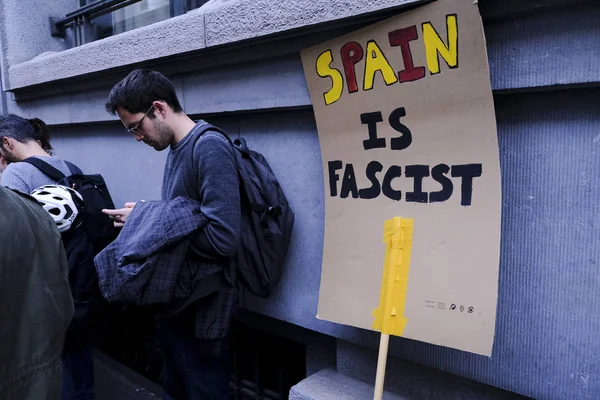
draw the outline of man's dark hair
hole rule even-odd
[[[31,124],[28,120],[13,114],[0,116],[0,137],[10,137],[22,143],[27,143],[33,140],[36,140],[36,136],[35,131]],[[1,139],[0,141],[0,147],[3,147]]]
[[[105,106],[107,112],[115,116],[118,107],[121,107],[133,114],[140,113],[145,113],[151,108],[153,101],[163,101],[167,103],[175,113],[180,113],[183,111],[176,94],[175,89],[170,80],[160,73],[155,71],[144,69],[136,69],[112,88]],[[154,119],[153,113],[149,113],[147,117]]]

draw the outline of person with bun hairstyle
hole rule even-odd
[[[49,130],[45,122],[38,118],[33,118],[28,120],[29,124],[31,125],[34,130],[34,138],[42,148],[45,151],[50,155],[53,155],[52,152],[53,149],[50,143],[50,137]]]
[[[0,155],[8,164],[2,175],[1,184],[12,189],[28,194],[40,186],[56,183],[32,165],[21,161],[31,157],[38,158],[46,162],[67,176],[76,173],[82,173],[78,167],[75,171],[71,171],[65,161],[51,155],[53,149],[50,143],[49,131],[45,123],[37,118],[28,120],[13,114],[0,117]]]
[[[62,232],[63,242],[67,251],[69,269],[69,280],[74,302],[74,317],[69,327],[63,349],[63,400],[94,399],[94,382],[92,333],[92,322],[94,291],[95,268],[93,262],[93,249],[91,243],[84,242],[78,231]],[[7,165],[0,178],[0,185],[28,195],[43,186],[57,184],[54,180],[40,171],[36,166],[24,161],[33,158],[43,161],[56,169],[66,176],[83,173],[78,167],[52,155],[49,130],[46,124],[38,118],[26,119],[15,114],[0,116],[0,156],[6,161]],[[75,251],[71,251],[72,246],[78,246]],[[85,229],[82,225],[79,229]]]

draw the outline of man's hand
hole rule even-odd
[[[134,206],[135,206],[136,202],[126,202],[124,208],[118,209],[103,209],[102,212],[110,217],[114,222],[114,227],[123,227],[130,213]]]

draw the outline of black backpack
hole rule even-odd
[[[106,215],[102,213],[102,209],[114,209],[115,207],[105,182],[102,176],[98,174],[88,175],[77,173],[80,169],[68,161],[64,161],[73,175],[67,176],[60,171],[39,158],[31,157],[22,161],[32,165],[59,185],[70,187],[80,193],[84,199],[85,209],[83,213],[83,224],[94,247],[95,254],[98,253],[118,236],[119,230],[115,228],[112,220]]]
[[[237,170],[240,183],[240,191],[242,222],[240,247],[235,256],[234,255],[238,280],[253,294],[263,298],[268,298],[272,293],[274,288],[280,281],[288,250],[292,233],[294,221],[294,214],[273,171],[262,154],[249,149],[244,138],[238,138],[232,141],[226,133],[207,123],[198,134],[198,138],[208,131],[215,131],[226,137],[233,146],[236,157]]]
[[[68,162],[64,161],[73,175],[67,176],[41,159],[32,157],[22,161],[31,164],[59,185],[66,186],[76,190],[81,194],[84,200],[82,205],[78,206],[79,212],[83,214],[82,225],[61,234],[69,268],[69,281],[74,303],[74,315],[68,328],[63,352],[67,354],[79,351],[93,336],[97,336],[97,330],[102,327],[102,314],[100,297],[94,263],[94,256],[116,238],[118,232],[110,218],[100,211],[104,208],[115,208],[102,175],[86,175],[78,173],[80,169]]]

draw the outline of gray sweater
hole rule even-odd
[[[162,200],[171,200],[179,196],[188,197],[201,203],[201,212],[209,221],[205,228],[198,233],[192,244],[201,256],[208,258],[230,257],[236,252],[239,243],[241,218],[239,187],[234,151],[228,140],[218,132],[208,131],[199,138],[200,127],[207,123],[201,120],[184,139],[171,148],[167,157],[163,178],[162,193]]]
[[[171,200],[181,195],[200,202],[200,211],[209,222],[192,237],[191,248],[196,254],[200,269],[222,271],[222,285],[217,293],[195,303],[193,312],[195,336],[202,340],[206,340],[199,351],[206,355],[216,356],[222,351],[230,327],[231,319],[237,303],[237,292],[235,282],[235,269],[230,257],[237,251],[240,239],[241,219],[241,211],[238,178],[234,150],[226,138],[218,132],[210,131],[199,137],[204,121],[200,121],[185,138],[170,149],[165,166],[162,190],[162,200]],[[187,318],[188,312],[184,311],[182,317]]]
[[[16,162],[8,165],[6,169],[1,176],[1,184],[6,187],[19,191],[23,193],[30,194],[38,187],[57,183],[41,172],[33,165],[23,162]],[[67,176],[72,174],[67,165],[64,161],[58,158],[50,156],[35,156],[37,158],[46,162]],[[79,169],[73,172],[82,173]]]

